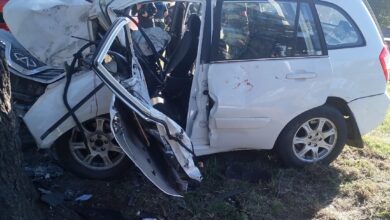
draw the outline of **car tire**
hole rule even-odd
[[[291,121],[283,130],[279,136],[276,148],[276,152],[286,166],[298,168],[317,163],[328,165],[330,163],[335,160],[342,151],[346,142],[347,134],[347,128],[345,120],[342,114],[337,110],[328,106],[322,106],[308,111],[300,115]]]
[[[84,139],[81,133],[77,127],[73,128],[59,139],[56,143],[56,150],[58,157],[64,168],[81,177],[91,179],[109,179],[121,177],[131,164],[128,158],[117,144],[110,130],[110,120],[106,117],[98,117],[82,123],[82,125],[86,135],[88,146],[89,147],[85,148]]]

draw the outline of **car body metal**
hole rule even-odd
[[[149,95],[147,91],[147,87],[140,64],[138,62],[133,47],[131,51],[133,55],[132,64],[132,77],[124,81],[120,82],[109,72],[103,64],[110,48],[117,36],[124,30],[128,31],[128,36],[132,36],[128,28],[129,18],[118,18],[113,24],[105,38],[97,54],[95,55],[93,68],[96,73],[102,80],[123,103],[141,118],[156,125],[156,128],[147,132],[151,133],[156,132],[159,136],[158,138],[162,145],[165,154],[172,154],[179,164],[186,174],[193,180],[200,181],[202,177],[199,170],[195,165],[193,159],[192,144],[190,139],[182,128],[178,124],[161,112],[153,108]],[[153,183],[163,191],[170,195],[176,196],[180,195],[172,188],[168,182],[162,179],[167,177],[161,172],[157,172],[163,168],[157,166],[146,151],[146,147],[144,146],[145,151],[140,150],[136,151],[133,149],[138,149],[131,142],[133,133],[122,122],[124,117],[129,117],[129,115],[124,114],[112,104],[111,107],[111,122],[112,130],[118,142],[124,151],[148,178]],[[131,38],[124,39],[131,42]],[[180,179],[176,180],[181,182]]]
[[[202,8],[200,39],[191,90],[186,128],[181,128],[171,119],[153,107],[147,90],[142,70],[133,55],[133,77],[120,83],[107,70],[104,64],[104,59],[114,39],[118,36],[122,43],[131,41],[121,32],[129,20],[125,18],[115,18],[115,10],[145,1],[137,0],[129,1],[119,0],[106,5],[109,12],[109,18],[102,16],[98,9],[90,13],[102,19],[110,29],[95,57],[93,69],[107,87],[115,94],[115,99],[110,92],[105,92],[106,103],[102,104],[111,115],[111,125],[118,142],[126,153],[152,182],[166,193],[177,196],[181,195],[161,173],[159,163],[144,161],[152,155],[142,151],[149,147],[132,133],[132,128],[128,127],[126,122],[130,116],[140,119],[154,125],[147,132],[155,134],[161,145],[173,153],[179,165],[190,178],[199,181],[201,176],[192,158],[194,152],[196,156],[222,152],[245,149],[272,149],[284,127],[295,118],[306,111],[326,104],[330,98],[335,98],[345,103],[357,125],[358,136],[365,134],[380,124],[386,113],[389,101],[386,91],[386,86],[379,59],[379,55],[384,46],[381,36],[362,1],[356,0],[356,4],[334,0],[321,1],[339,5],[352,17],[361,31],[366,43],[361,47],[329,50],[321,56],[290,58],[274,58],[219,62],[203,58],[213,47],[211,39],[215,33],[215,16],[223,9],[217,5],[220,0],[206,1],[190,1],[203,3]],[[51,126],[61,115],[66,114],[65,110],[55,115],[46,115],[50,122],[45,122],[40,126],[33,125],[43,119],[42,113],[49,106],[40,107],[35,109],[24,118],[35,137],[41,136],[44,129]],[[50,141],[41,141],[40,146],[47,147],[60,135],[70,128],[70,124],[49,135]],[[58,86],[57,96],[41,97],[59,105],[63,103],[54,99],[63,91]],[[76,86],[84,86],[90,92],[95,88],[80,81]],[[93,79],[92,73],[87,73],[85,77],[89,80]],[[83,98],[74,94],[76,100]],[[151,174],[155,170],[159,175]],[[113,100],[110,105],[107,100]]]
[[[195,152],[201,155],[237,149],[272,149],[283,126],[300,113],[325,103],[328,97],[338,97],[348,103],[360,98],[384,93],[386,84],[377,72],[381,72],[377,57],[373,57],[369,51],[379,51],[382,47],[378,40],[380,34],[375,28],[374,22],[368,13],[364,13],[365,7],[352,7],[336,1],[328,1],[341,5],[355,20],[358,26],[366,26],[362,31],[369,46],[339,50],[330,50],[328,57],[311,58],[307,59],[273,59],[244,62],[214,63],[216,64],[202,63],[197,59],[198,67],[194,75],[193,90],[190,102],[190,111],[186,130],[193,141]],[[303,97],[291,91],[300,91],[292,89],[292,84],[296,84],[298,89],[303,80],[289,78],[283,75],[294,70],[273,69],[283,63],[288,67],[290,62],[297,63],[297,71],[319,72],[309,68],[317,67],[323,74],[318,74],[314,77],[306,80],[305,84],[312,82],[307,88],[316,88],[314,93],[306,95],[304,99],[300,98],[293,108],[283,100],[276,101],[276,93],[266,92],[258,89],[265,85],[275,87],[269,80],[282,83],[278,91],[287,91],[291,97]],[[204,110],[208,100],[202,92],[211,88],[212,97],[217,104],[208,118],[209,113]],[[247,143],[234,144],[226,139],[230,137],[237,140],[234,136],[239,129],[244,129],[247,136]],[[111,12],[116,9],[138,3],[143,1],[115,1],[108,7]],[[358,123],[361,131],[369,131],[379,123],[384,116],[378,113],[372,121],[377,121],[369,126],[364,123]],[[264,73],[275,71],[275,74],[271,74],[262,79],[260,74],[256,74],[260,66]],[[224,80],[219,79],[220,72],[226,72],[226,70],[234,70],[223,76]],[[219,94],[229,94],[229,99],[225,101]],[[364,62],[370,65],[359,66],[356,62]],[[273,107],[265,107],[266,100],[270,100],[268,103]],[[358,19],[358,14],[364,14],[364,18]],[[280,109],[288,109],[288,112],[280,112]],[[328,75],[318,80],[324,73]],[[266,97],[266,99],[254,98],[252,97]],[[228,148],[223,142],[230,143]],[[235,89],[235,85],[241,85]],[[314,63],[317,65],[307,66]],[[198,52],[202,52],[200,47]],[[326,64],[320,60],[325,60]]]

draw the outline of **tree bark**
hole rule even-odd
[[[5,61],[0,58],[0,219],[16,219],[21,220],[40,219],[44,219],[44,216],[39,207],[38,201],[38,195],[30,179],[27,177],[22,168],[22,161],[23,157],[22,153],[21,144],[18,133],[18,120],[12,110],[11,103],[11,93],[10,76]]]

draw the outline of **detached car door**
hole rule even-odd
[[[208,77],[209,95],[212,101],[212,106],[209,117],[210,139],[210,145],[214,148],[224,148],[216,151],[225,151],[235,149],[272,149],[279,134],[287,123],[300,114],[310,109],[321,105],[326,102],[332,76],[332,69],[324,42],[323,36],[312,1],[300,0],[272,0],[240,1],[227,0],[218,1],[214,15],[214,26],[212,58],[208,71]]]
[[[194,155],[191,141],[182,128],[176,123],[164,114],[154,108],[151,103],[142,70],[135,55],[131,39],[131,34],[128,28],[129,19],[125,18],[118,18],[113,24],[100,44],[94,59],[93,68],[96,73],[109,88],[113,91],[114,95],[110,110],[111,120],[111,128],[118,143],[122,149],[147,178],[161,190],[167,194],[174,196],[180,196],[181,192],[186,190],[189,180],[200,181],[202,177],[193,160]]]

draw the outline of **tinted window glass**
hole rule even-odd
[[[357,29],[354,24],[346,14],[335,8],[327,5],[322,5],[318,4],[316,6],[319,17],[323,30],[325,37],[326,43],[329,49],[333,49],[347,47],[362,46],[364,43],[360,33]]]
[[[286,1],[264,0],[265,1],[231,2],[224,2],[222,7],[221,26],[217,56],[218,60],[236,60],[266,58],[290,57],[303,56],[322,55],[320,40],[318,33],[310,7],[307,3],[301,3],[299,10],[297,2],[291,1]]]

